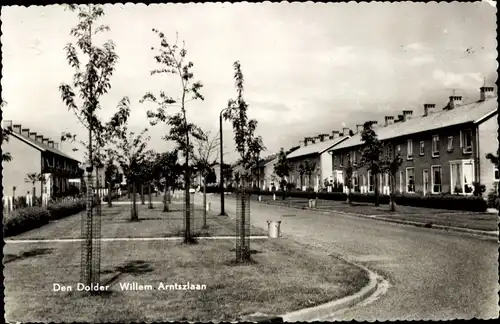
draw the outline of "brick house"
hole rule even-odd
[[[323,184],[325,180],[330,181],[332,178],[332,159],[328,152],[332,148],[338,145],[348,139],[350,130],[344,127],[342,135],[339,131],[333,131],[332,135],[326,134],[320,134],[315,137],[307,137],[300,141],[300,147],[287,155],[287,159],[291,165],[291,169],[289,183],[295,184],[297,189],[306,190],[310,183],[316,192],[325,186]],[[315,170],[309,175],[306,174],[300,175],[300,167],[305,161],[309,161],[316,165]]]
[[[33,132],[19,124],[12,124],[12,121],[4,121],[3,127],[13,129],[9,135],[9,141],[2,144],[2,150],[9,152],[12,156],[13,160],[10,162],[3,163],[3,175],[2,180],[4,197],[13,195],[13,187],[16,186],[16,196],[26,195],[29,191],[32,195],[33,184],[25,182],[28,173],[44,174],[46,180],[42,187],[39,181],[36,185],[36,195],[40,196],[39,190],[51,197],[55,194],[66,192],[69,188],[69,179],[81,178],[83,169],[82,171],[79,167],[80,162],[60,151],[58,147],[59,144],[40,134]]]
[[[391,156],[398,151],[403,159],[403,163],[396,175],[396,191],[402,193],[437,194],[441,193],[464,194],[472,194],[473,190],[472,182],[478,182],[485,185],[488,192],[498,180],[498,169],[485,157],[487,153],[496,153],[498,147],[497,136],[498,125],[495,117],[498,113],[496,96],[493,87],[481,87],[479,101],[463,104],[461,96],[451,96],[447,105],[438,110],[434,104],[424,104],[421,116],[414,117],[412,110],[403,110],[396,120],[393,116],[385,116],[385,124],[372,126],[385,147],[385,154]],[[332,155],[333,172],[342,176],[348,157],[355,168],[353,174],[352,185],[355,191],[365,193],[374,191],[374,178],[366,169],[358,166],[361,156],[362,142],[359,133],[329,150]],[[390,189],[388,174],[379,174],[380,193],[389,194]]]

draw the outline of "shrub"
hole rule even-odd
[[[481,184],[477,182],[473,182],[473,188],[474,186],[473,195],[476,196],[482,197],[484,192],[486,191],[486,189],[485,185]]]
[[[47,209],[40,207],[29,207],[13,211],[11,214],[5,215],[4,220],[4,236],[10,236],[18,234],[41,226],[49,222],[50,216],[49,212]]]
[[[498,209],[500,204],[500,200],[498,196],[497,191],[496,189],[491,189],[487,196],[487,206],[490,208],[496,208]]]
[[[58,203],[53,204],[49,204],[47,208],[50,213],[50,219],[58,219],[72,215],[77,213],[86,209],[86,199],[79,199],[77,200],[71,200],[65,201]]]

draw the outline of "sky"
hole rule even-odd
[[[249,3],[161,4],[154,5],[134,4],[104,5],[105,16],[99,21],[112,29],[95,40],[98,44],[110,39],[115,43],[119,60],[111,80],[112,88],[101,100],[100,116],[104,121],[113,114],[120,99],[127,95],[132,103],[129,129],[138,132],[148,127],[151,139],[148,147],[160,152],[174,147],[160,138],[168,132],[167,125],[150,126],[145,112],[155,106],[138,102],[147,91],[157,93],[162,90],[172,96],[179,96],[178,80],[173,76],[150,76],[150,70],[160,67],[154,62],[151,46],[159,46],[159,39],[152,31],[152,27],[161,30],[173,42],[177,31],[188,52],[187,58],[194,63],[194,79],[202,82],[205,101],[194,101],[187,104],[188,119],[213,135],[218,133],[219,113],[236,94],[233,77],[233,61],[240,60],[245,82],[244,98],[249,105],[249,116],[258,120],[257,134],[262,136],[267,149],[263,156],[296,146],[302,138],[348,127],[352,129],[368,120],[383,120],[385,115],[398,115],[403,110],[414,110],[414,115],[422,115],[424,102],[444,105],[453,92],[464,97],[465,102],[479,99],[479,88],[485,82],[492,86],[497,80],[496,23],[496,8],[492,1],[469,3],[416,3],[410,2],[388,3]],[[76,40],[68,33],[77,23],[76,14],[59,5],[22,7],[18,6],[1,7],[2,31],[2,99],[8,103],[3,110],[3,119],[13,121],[58,141],[61,132],[73,132],[84,139],[86,132],[60,99],[59,84],[71,82],[74,71],[66,62],[64,46]],[[224,122],[225,163],[236,160],[231,123]],[[83,153],[71,151],[75,144],[63,143],[62,150],[83,161]]]

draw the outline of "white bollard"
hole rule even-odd
[[[281,221],[267,221],[268,225],[268,237],[271,238],[277,238],[281,237],[280,229],[280,225]]]
[[[262,201],[262,197],[260,194],[258,197],[258,201]]]
[[[273,201],[277,200],[276,199],[276,195],[274,193],[273,195]]]
[[[207,202],[206,205],[206,211],[210,211],[211,209],[211,202]]]

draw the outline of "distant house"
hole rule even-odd
[[[380,141],[386,144],[386,155],[393,156],[398,152],[404,160],[396,176],[396,191],[402,193],[440,194],[445,193],[469,195],[473,193],[473,182],[484,184],[488,192],[499,181],[498,170],[485,156],[489,153],[496,154],[498,148],[497,135],[498,126],[497,119],[493,117],[498,114],[498,106],[493,87],[480,87],[480,100],[463,104],[461,96],[451,96],[447,105],[437,110],[435,104],[424,104],[422,114],[416,118],[411,110],[403,110],[397,119],[393,116],[386,116],[384,124],[373,127]],[[334,173],[342,175],[348,157],[355,168],[352,179],[352,184],[355,191],[362,192],[374,192],[374,175],[359,165],[363,144],[359,133],[329,150],[332,155],[332,169]],[[379,174],[379,192],[388,194],[390,190],[388,174]]]
[[[14,185],[16,188],[16,196],[25,195],[32,190],[34,184],[25,182],[28,173],[34,173],[43,174],[46,180],[43,184],[39,182],[34,187],[50,197],[56,194],[61,194],[68,191],[70,184],[68,179],[81,178],[83,172],[79,167],[80,162],[72,157],[59,150],[58,144],[42,135],[35,132],[31,132],[29,128],[24,128],[19,124],[13,124],[12,121],[4,121],[4,127],[12,129],[8,142],[2,143],[2,149],[9,152],[12,156],[13,160],[7,163],[3,162],[3,176],[2,180],[4,196],[12,196]],[[37,196],[39,196],[39,191],[36,192]]]
[[[339,131],[333,131],[331,135],[327,134],[320,134],[315,137],[306,137],[300,143],[300,147],[287,155],[287,159],[291,165],[292,169],[290,176],[289,183],[295,184],[297,189],[306,190],[310,183],[315,191],[317,191],[324,187],[324,180],[330,181],[332,178],[332,160],[327,151],[343,142],[349,138],[350,129],[344,127],[342,135]],[[316,168],[310,175],[306,174],[300,174],[301,166],[305,161],[309,161],[315,164]]]

